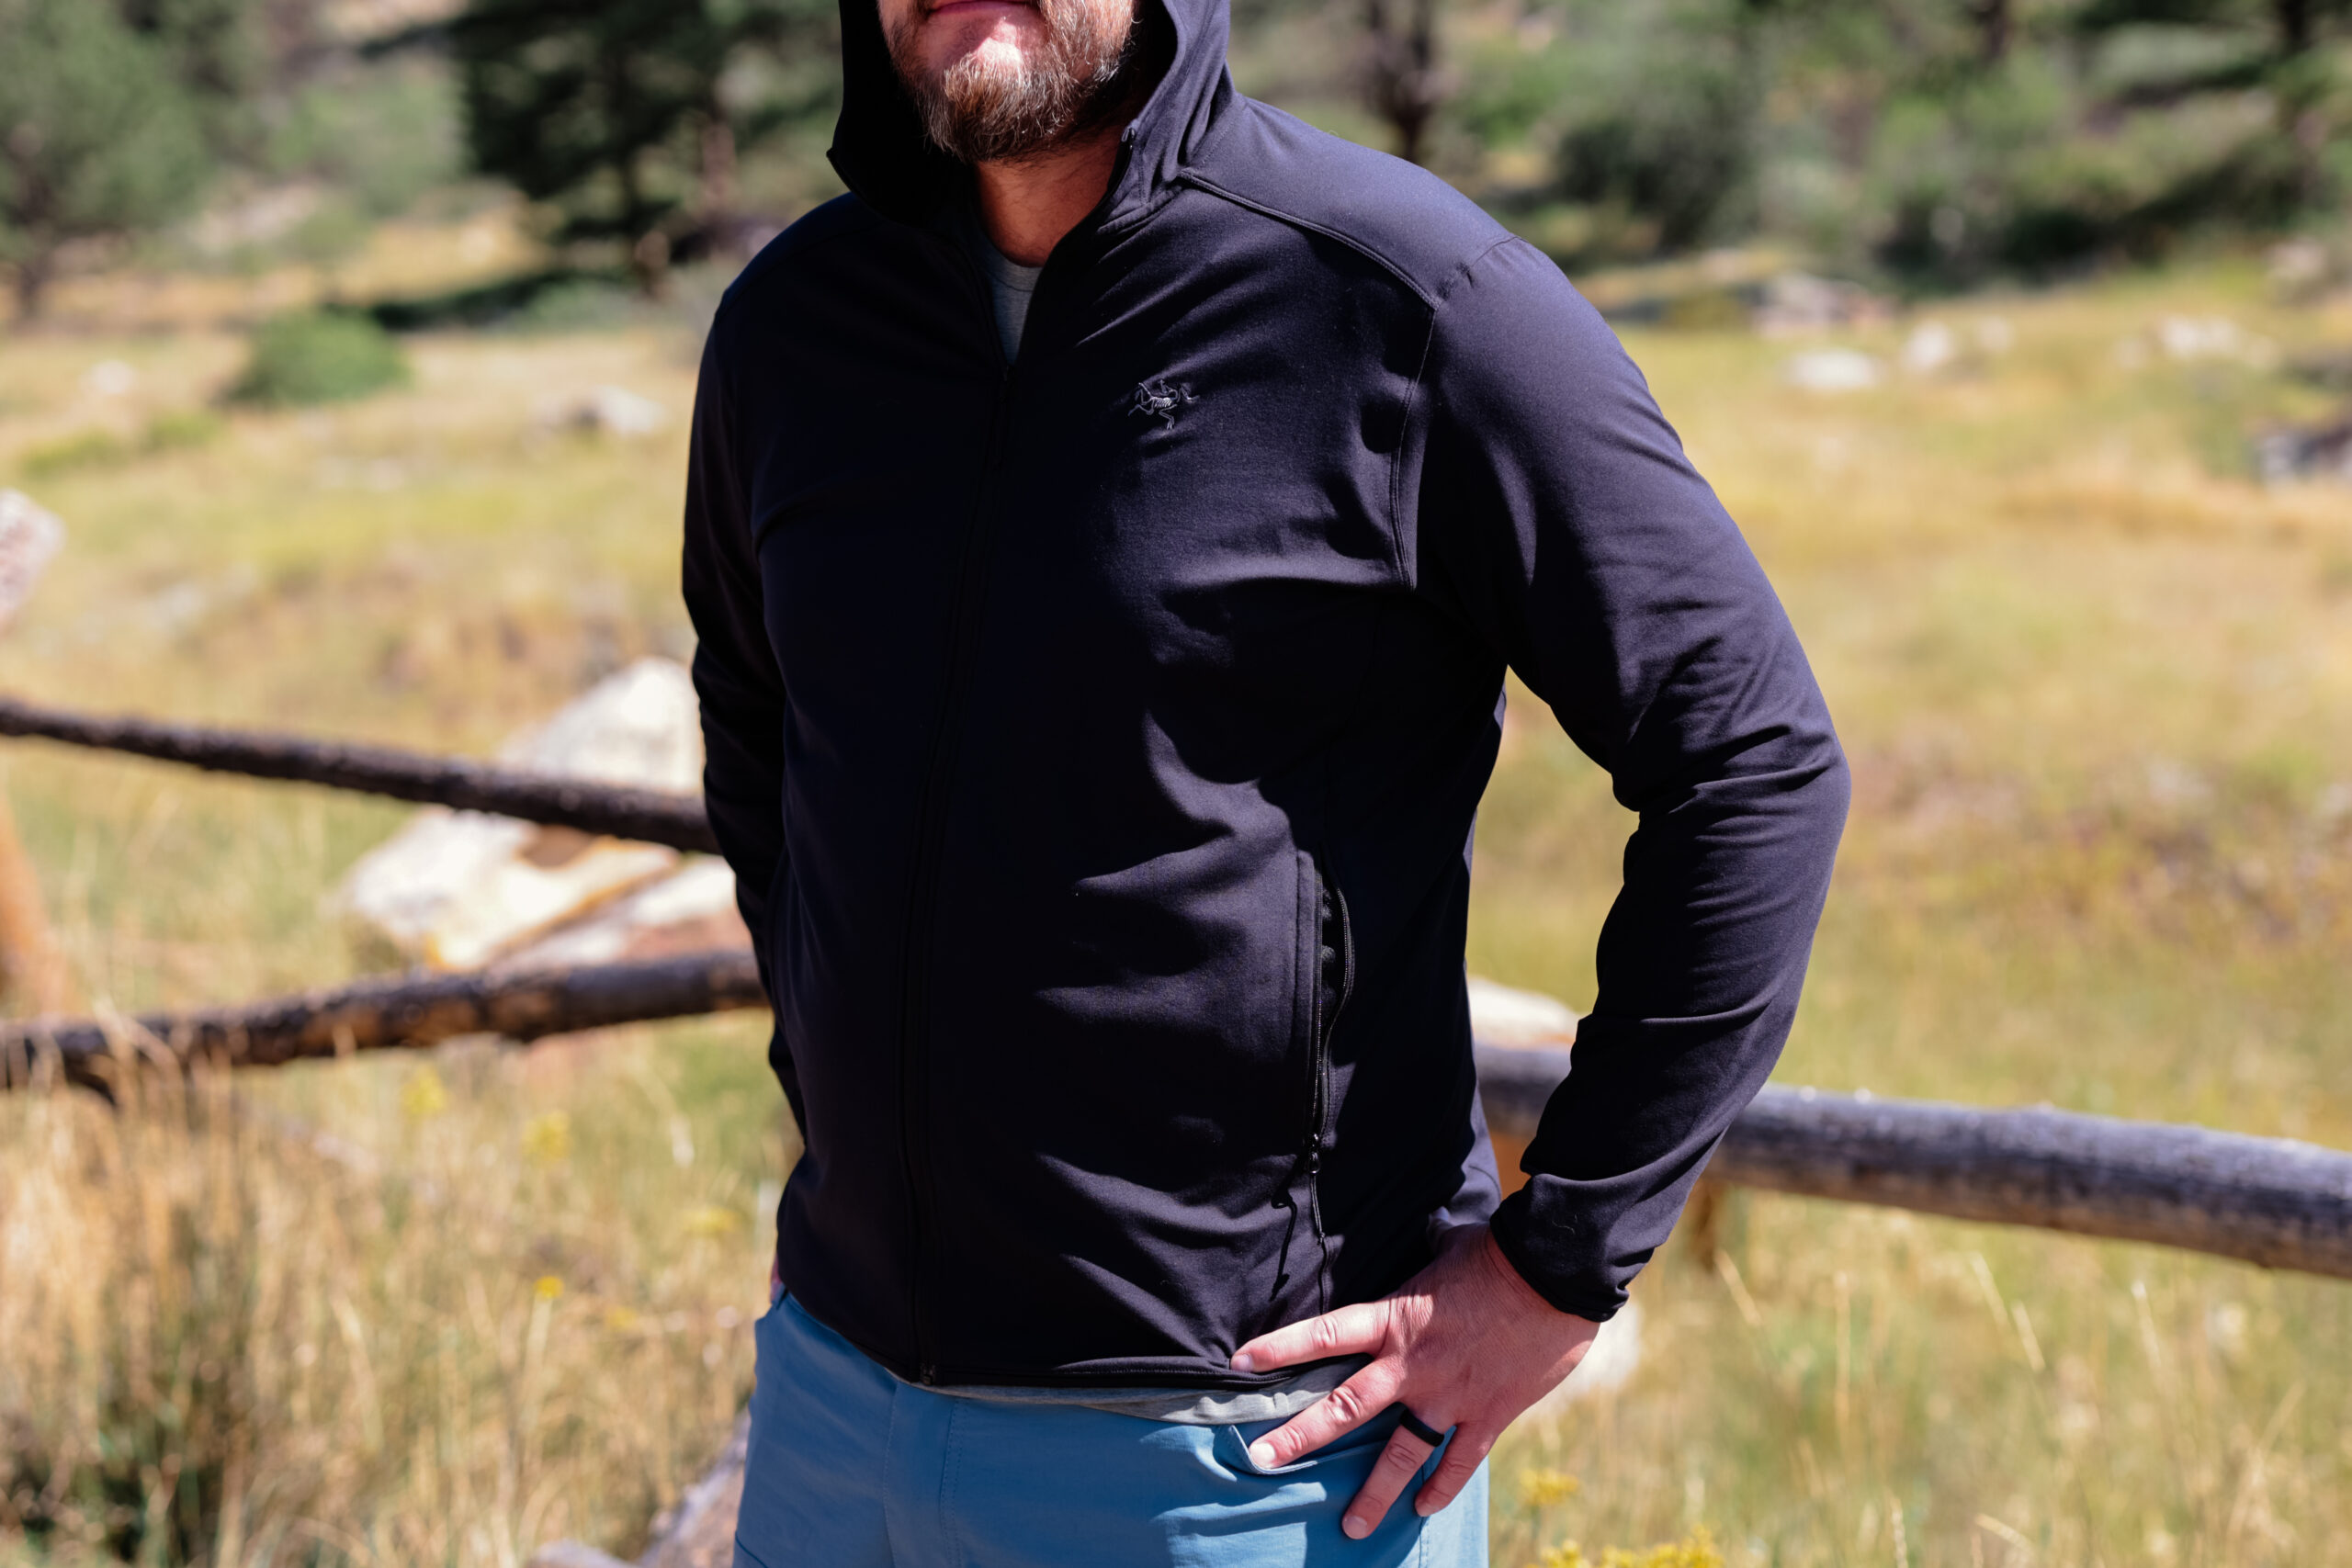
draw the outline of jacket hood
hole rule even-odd
[[[963,186],[965,168],[931,142],[889,58],[876,0],[841,0],[844,97],[829,160],[851,191],[877,211],[902,221],[922,222]],[[1170,63],[1155,89],[1123,135],[1123,158],[1101,212],[1102,223],[1113,224],[1146,210],[1199,150],[1217,106],[1233,93],[1225,68],[1229,26],[1227,0],[1136,0],[1138,6],[1155,6],[1166,17],[1175,39]]]

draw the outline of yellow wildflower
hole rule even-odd
[[[571,1151],[571,1132],[568,1113],[559,1110],[546,1112],[526,1121],[522,1134],[522,1151],[526,1160],[539,1167],[552,1167],[567,1161]]]
[[[560,1277],[550,1274],[539,1277],[534,1286],[535,1296],[543,1301],[552,1302],[560,1297],[564,1291],[564,1284]]]
[[[699,1238],[719,1238],[734,1234],[743,1226],[743,1219],[740,1213],[729,1207],[712,1204],[696,1207],[686,1215],[684,1224],[687,1235]]]
[[[448,1109],[449,1098],[446,1086],[436,1071],[430,1065],[419,1067],[409,1076],[401,1091],[401,1107],[404,1116],[413,1121],[424,1121],[441,1114]]]
[[[1525,1474],[1521,1483],[1523,1502],[1528,1508],[1540,1509],[1556,1505],[1577,1495],[1580,1490],[1580,1481],[1573,1474],[1555,1469],[1539,1469]]]
[[[1597,1565],[1575,1540],[1544,1551],[1536,1568],[1724,1568],[1724,1561],[1705,1527],[1699,1527],[1681,1541],[1662,1543],[1639,1551],[1615,1546],[1604,1549]]]

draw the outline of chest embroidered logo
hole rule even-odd
[[[1170,381],[1163,378],[1154,378],[1138,385],[1134,393],[1129,412],[1134,414],[1158,418],[1168,427],[1173,427],[1179,407],[1198,401],[1188,386]]]

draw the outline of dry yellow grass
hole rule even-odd
[[[1634,334],[1635,355],[1782,588],[1856,759],[1858,805],[1784,1079],[1987,1102],[2030,1101],[2352,1143],[2352,502],[2342,490],[2261,491],[2237,471],[2253,424],[2316,408],[2311,394],[2252,366],[2119,359],[2164,313],[2222,314],[2292,350],[2352,341],[2352,311],[2288,311],[2230,264],[1937,311],[1962,331],[1998,314],[2016,346],[1959,373],[1835,399],[1784,387],[1785,345],[1733,334]],[[101,1533],[152,1517],[149,1560],[172,1557],[163,1455],[213,1477],[180,1548],[213,1562],[366,1560],[501,1565],[556,1532],[621,1547],[718,1433],[749,1370],[741,1317],[758,1304],[763,1199],[784,1159],[755,1027],[737,1022],[445,1061],[429,1093],[414,1063],[358,1063],[236,1086],[243,1106],[108,1119],[69,1100],[0,1104],[0,1457],[74,1454],[93,1476],[91,1412],[115,1407],[141,1438]],[[2352,1289],[2164,1254],[1755,1196],[1733,1201],[1720,1274],[1668,1253],[1643,1280],[1648,1358],[1628,1385],[1499,1456],[1495,1538],[1502,1568],[1626,1551],[1731,1563],[2290,1565],[2352,1559]],[[421,339],[413,389],[322,413],[231,414],[209,445],[61,469],[37,488],[74,530],[68,552],[0,656],[0,687],[64,701],[481,750],[625,656],[686,646],[672,577],[691,343],[646,327],[588,336]],[[83,986],[116,1007],[230,998],[343,974],[354,960],[317,902],[343,867],[400,818],[392,807],[20,747],[0,760]],[[1521,693],[1482,825],[1471,961],[1481,971],[1589,1002],[1589,954],[1627,824],[1598,776]],[[236,367],[231,299],[169,333],[0,341],[0,481],[29,451],[198,406]],[[535,405],[604,381],[659,399],[679,422],[641,444],[549,434]],[[264,1114],[299,1117],[367,1152],[375,1167],[322,1160],[269,1133]],[[85,1554],[74,1529],[35,1539],[0,1521],[0,1560]],[[83,373],[113,357],[141,372],[129,395],[84,391]],[[101,291],[74,305],[91,322],[132,311]],[[1900,328],[1860,341],[1891,356]]]
[[[673,1087],[712,1054],[722,1082],[749,1066],[739,1034],[673,1032],[660,1047],[642,1034],[602,1043],[594,1076],[546,1071],[487,1047],[416,1063],[362,1063],[289,1077],[259,1096],[215,1080],[114,1115],[82,1096],[36,1096],[8,1108],[6,1197],[0,1203],[0,1561],[28,1551],[38,1561],[449,1562],[514,1568],[544,1540],[575,1534],[626,1547],[701,1469],[749,1388],[752,1323],[764,1304],[757,1258],[783,1156],[764,1097],[739,1091],[684,1114]]]

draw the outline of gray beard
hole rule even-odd
[[[933,144],[965,164],[1020,161],[1038,155],[1114,118],[1135,94],[1141,53],[1139,17],[1117,37],[1099,25],[1099,13],[1081,0],[1039,0],[1039,11],[1047,26],[1046,49],[1012,76],[983,69],[976,56],[967,56],[935,76],[922,73],[914,36],[922,18],[910,16],[891,30],[888,40],[892,60]]]

